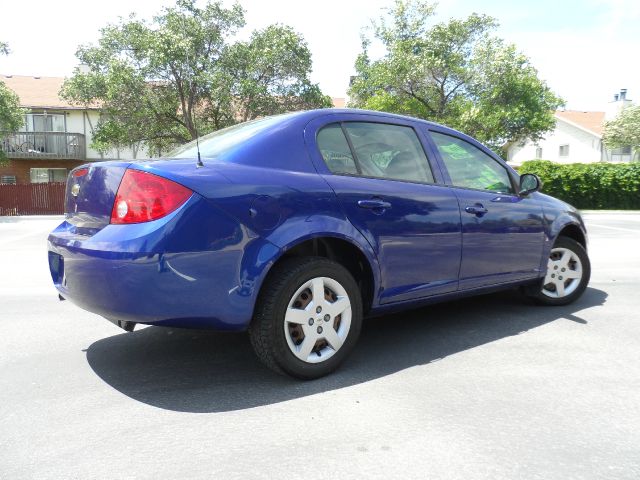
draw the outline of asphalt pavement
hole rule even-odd
[[[334,375],[312,382],[300,382],[270,373],[254,358],[246,335],[147,327],[128,333],[68,302],[59,302],[49,277],[46,258],[46,235],[61,219],[0,219],[0,479],[151,479],[174,478],[255,479],[630,479],[640,479],[640,213],[587,213],[593,279],[580,301],[567,307],[540,307],[525,303],[509,291],[369,320],[352,358]]]

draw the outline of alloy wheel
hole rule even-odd
[[[309,280],[299,287],[290,300],[287,307],[284,320],[284,331],[287,344],[292,353],[300,360],[307,363],[320,363],[332,357],[343,345],[349,333],[352,318],[351,303],[346,290],[339,282],[327,277],[317,277]]]
[[[578,255],[570,249],[562,247],[552,248],[547,266],[547,271],[542,289],[542,293],[546,296],[552,298],[562,298],[572,294],[579,286],[583,275],[583,270],[582,263]]]

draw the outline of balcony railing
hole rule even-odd
[[[61,159],[86,160],[85,138],[84,134],[59,132],[20,132],[14,133],[0,132],[0,148],[6,155],[9,159]]]

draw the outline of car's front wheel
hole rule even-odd
[[[352,350],[360,333],[362,320],[362,301],[358,286],[349,271],[339,264],[321,257],[291,258],[274,267],[274,271],[270,273],[260,293],[253,321],[249,329],[251,342],[259,358],[272,370],[304,379],[311,379],[323,376],[336,369]]]
[[[582,245],[572,239],[565,237],[559,237],[551,250],[547,265],[546,277],[536,286],[529,289],[529,295],[540,304],[551,305],[566,305],[580,297],[586,288],[590,278],[590,262],[586,251]]]

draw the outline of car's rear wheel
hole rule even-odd
[[[291,258],[274,267],[260,293],[253,321],[249,329],[250,340],[258,357],[272,370],[304,379],[311,379],[323,376],[336,369],[352,350],[360,333],[362,320],[362,300],[357,284],[349,272],[339,264],[321,257]]]
[[[551,305],[565,305],[574,301],[582,295],[590,279],[590,263],[587,253],[582,245],[572,239],[565,237],[559,237],[551,250],[547,265],[547,272],[545,278],[535,287],[529,289],[529,295],[540,304]]]

